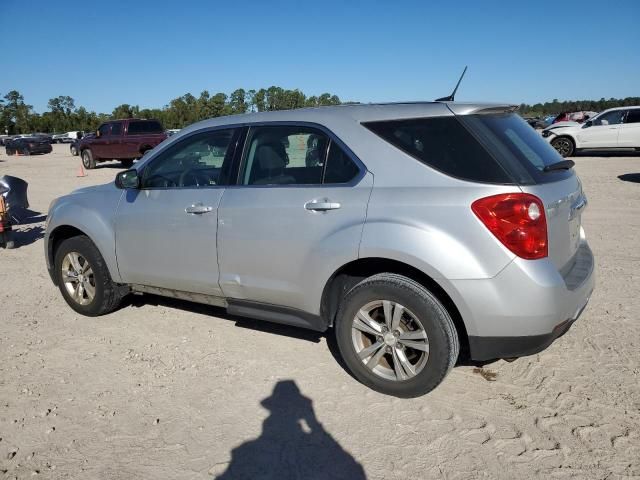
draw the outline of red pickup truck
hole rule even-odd
[[[78,147],[84,167],[88,169],[94,169],[97,162],[106,161],[114,159],[120,160],[124,167],[129,168],[135,160],[140,158],[147,152],[167,138],[167,136],[161,123],[156,120],[130,119],[113,120],[100,125],[95,135],[86,137],[79,142]]]

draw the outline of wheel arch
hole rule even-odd
[[[367,257],[354,260],[342,266],[333,273],[326,283],[322,293],[320,310],[321,316],[329,326],[333,326],[341,298],[354,286],[362,280],[376,274],[383,273],[393,273],[405,276],[417,282],[431,292],[445,306],[455,325],[461,346],[461,356],[467,357],[469,349],[469,343],[467,329],[459,309],[447,291],[434,279],[422,271],[401,261],[378,257]]]
[[[113,281],[119,282],[120,278],[119,272],[115,255],[115,238],[113,228],[109,226],[108,222],[94,214],[92,222],[79,222],[69,221],[69,218],[81,218],[87,213],[84,209],[70,208],[63,212],[57,211],[55,217],[60,217],[60,221],[54,225],[50,225],[45,236],[45,243],[47,267],[52,274],[54,270],[55,252],[61,242],[69,238],[80,235],[85,236],[91,240],[98,250],[103,258]]]

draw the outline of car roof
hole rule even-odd
[[[601,113],[612,111],[621,110],[637,109],[640,109],[640,106],[624,106],[620,107],[614,107],[606,110]]]
[[[195,130],[218,126],[268,123],[273,122],[303,122],[316,123],[327,126],[338,123],[353,122],[359,123],[397,119],[405,119],[435,116],[466,115],[473,113],[515,111],[518,106],[505,103],[472,103],[450,102],[400,102],[396,103],[346,104],[334,106],[311,107],[289,110],[257,112],[212,118],[198,122],[181,130],[179,136],[185,135]]]

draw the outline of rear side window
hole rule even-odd
[[[640,109],[631,109],[630,111],[629,109],[627,116],[625,120],[625,123],[640,123]]]
[[[520,117],[514,113],[505,113],[501,114],[482,114],[457,116],[461,123],[471,132],[484,148],[510,175],[517,184],[528,185],[558,181],[574,175],[573,170],[556,170],[545,172],[545,167],[563,160],[554,148],[546,141]]]
[[[130,121],[128,127],[128,135],[152,134],[161,133],[164,131],[161,124],[157,121]]]
[[[483,147],[474,137],[455,117],[444,117],[424,118],[364,123],[366,127],[396,147],[423,163],[448,175],[462,179],[476,182],[506,184],[513,183],[513,179],[504,169]],[[528,130],[535,131],[525,124]]]

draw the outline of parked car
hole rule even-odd
[[[76,141],[76,137],[69,135],[73,132],[67,132],[60,134],[56,134],[52,136],[52,143],[72,143]]]
[[[583,123],[593,116],[597,115],[597,112],[587,111],[579,111],[575,112],[563,112],[556,116],[554,120],[550,123],[567,122],[572,122]]]
[[[81,139],[77,147],[80,153],[84,167],[88,169],[94,169],[97,162],[106,161],[115,159],[120,160],[124,167],[130,168],[135,160],[140,158],[168,137],[167,136],[160,122],[156,120],[126,119],[124,120],[114,120],[101,124],[94,136],[86,136]]]
[[[51,144],[46,137],[21,137],[8,141],[10,142],[5,143],[5,148],[6,154],[10,156],[15,154],[24,155],[42,154],[51,153],[52,149]]]
[[[539,117],[523,117],[523,118],[532,128],[537,129],[541,129],[545,127],[545,124],[543,120]]]
[[[248,114],[205,120],[181,131],[107,185],[82,188],[51,203],[45,237],[46,262],[52,279],[71,308],[89,317],[112,312],[129,292],[151,293],[225,307],[228,313],[323,331],[332,328],[344,363],[357,379],[377,391],[402,397],[420,396],[438,386],[460,356],[478,362],[535,354],[566,332],[585,308],[594,287],[594,260],[580,223],[586,200],[571,160],[564,160],[514,112],[516,106],[433,102],[414,104],[358,105]]]
[[[81,132],[80,136],[75,139],[70,145],[70,152],[72,156],[78,156],[79,154],[79,146],[80,142],[83,138],[87,140],[91,139],[91,138],[95,137],[95,134],[91,133],[89,133],[85,135]]]
[[[631,149],[640,150],[640,106],[620,107],[607,110],[595,116],[583,124],[571,123],[555,124],[543,130],[542,135],[563,157],[571,156],[579,150],[616,150],[620,149],[627,150]]]

